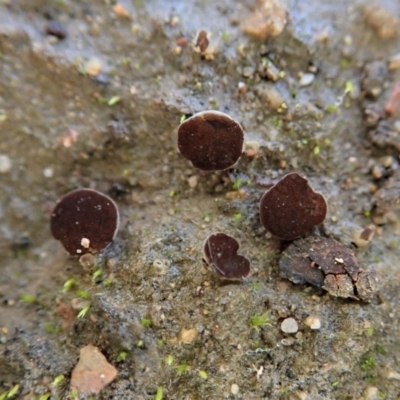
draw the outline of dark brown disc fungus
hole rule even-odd
[[[291,173],[285,176],[265,193],[261,199],[260,206],[260,217],[262,225],[273,235],[283,240],[293,240],[306,234],[314,227],[322,223],[326,217],[327,209],[327,204],[325,198],[320,194],[314,191],[309,185],[308,180],[295,173]]]
[[[51,232],[55,239],[59,240],[67,251],[72,255],[81,255],[89,252],[94,253],[103,249],[109,245],[113,240],[117,232],[119,223],[119,215],[117,207],[113,200],[107,196],[94,190],[88,189],[78,189],[67,194],[61,199],[57,203],[51,215]]]
[[[216,273],[221,277],[225,279],[238,280],[248,276],[250,272],[250,263],[248,259],[243,256],[237,254],[239,247],[238,242],[233,238],[223,233],[216,233],[209,236],[204,245],[204,258],[207,264],[213,267]]]
[[[184,121],[178,128],[178,148],[181,154],[186,158],[191,161],[196,168],[207,171],[224,170],[233,166],[239,159],[242,153],[244,140],[244,134],[241,126],[237,122],[227,115],[221,112],[213,111],[205,111],[196,114]]]

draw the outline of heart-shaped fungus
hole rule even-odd
[[[216,233],[209,236],[204,245],[204,258],[207,264],[212,266],[217,274],[224,279],[239,280],[249,275],[250,271],[250,263],[248,259],[243,256],[237,254],[239,247],[238,242],[233,238],[223,233]]]
[[[308,180],[295,173],[291,173],[285,176],[262,196],[260,203],[260,217],[262,225],[273,235],[283,240],[292,240],[305,235],[314,227],[322,223],[326,217],[327,209],[327,203],[324,197],[320,194],[314,191],[309,185]]]
[[[244,140],[244,134],[240,124],[227,115],[221,112],[213,111],[205,111],[196,114],[184,121],[178,128],[178,148],[180,152],[186,159],[190,160],[196,168],[207,171],[224,170],[233,166],[239,159],[242,153]]]
[[[59,240],[67,251],[72,255],[81,255],[89,252],[94,253],[103,249],[109,245],[113,240],[117,232],[119,223],[119,215],[117,207],[113,200],[107,196],[94,190],[88,189],[78,189],[67,194],[61,199],[57,203],[51,215],[51,232],[55,239]]]

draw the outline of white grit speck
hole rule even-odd
[[[89,248],[90,244],[90,240],[87,238],[82,238],[81,241],[81,246],[86,247],[84,248]]]
[[[305,325],[309,326],[311,330],[319,330],[321,327],[321,321],[318,317],[311,315],[304,320]]]
[[[0,155],[0,173],[6,173],[10,171],[12,166],[11,160],[7,155],[1,154]]]
[[[296,333],[298,330],[298,325],[297,321],[293,318],[287,318],[283,320],[281,324],[281,330],[286,333]]]
[[[239,386],[236,384],[232,384],[231,387],[230,392],[231,390],[231,394],[236,395],[239,393]]]

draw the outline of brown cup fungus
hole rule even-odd
[[[67,251],[72,255],[80,255],[88,253],[95,253],[107,247],[113,240],[117,232],[119,223],[119,215],[117,207],[113,200],[107,196],[94,190],[88,189],[78,189],[67,194],[61,199],[57,203],[51,214],[51,232],[55,239],[59,240]]]
[[[248,259],[242,256],[237,254],[239,247],[238,242],[233,238],[223,233],[216,233],[209,236],[204,245],[204,258],[207,264],[213,267],[215,271],[221,278],[233,280],[239,280],[244,278],[250,274],[250,263]]]
[[[205,111],[196,114],[184,121],[178,128],[178,148],[180,152],[186,159],[190,160],[195,167],[201,170],[207,171],[224,170],[233,166],[239,159],[242,153],[244,140],[244,134],[240,125],[234,120],[226,114],[216,111]]]
[[[267,191],[262,197],[260,203],[260,217],[262,225],[273,235],[283,240],[293,240],[306,234],[314,227],[321,224],[325,219],[327,211],[327,203],[324,197],[320,194],[314,191],[309,185],[308,180],[295,173],[290,173],[284,177]]]

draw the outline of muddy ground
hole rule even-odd
[[[122,0],[117,8],[107,0],[1,0],[0,9],[0,399],[65,399],[79,397],[70,391],[70,378],[82,346],[95,344],[118,370],[118,377],[93,399],[157,399],[220,399],[400,399],[400,290],[398,209],[400,180],[399,60],[399,3],[393,0],[376,3],[364,1],[288,1],[286,7],[279,2],[272,12],[278,24],[264,32],[256,22],[265,1],[153,0]],[[301,173],[327,198],[329,209],[325,223],[314,233],[330,237],[353,249],[364,269],[374,268],[386,277],[386,283],[370,303],[332,297],[322,290],[280,279],[278,267],[281,243],[267,234],[259,222],[258,203],[267,183],[293,171]],[[57,199],[69,190],[86,186],[109,194],[119,206],[122,226],[114,243],[95,257],[95,266],[83,268],[77,259],[69,256],[49,232],[49,215]],[[251,147],[234,168],[220,173],[200,173],[176,151],[176,134],[180,119],[208,108],[226,112],[242,124]],[[209,233],[223,231],[239,240],[241,252],[251,260],[251,276],[240,283],[223,283],[202,262],[202,245]],[[353,232],[371,226],[376,230],[372,242],[365,248],[354,247]],[[206,55],[195,52],[192,43],[201,28],[212,35]],[[279,326],[285,317],[294,317],[300,326],[296,334],[284,334]],[[310,314],[321,320],[321,329],[313,331],[303,322]],[[261,326],[254,326],[254,316],[263,316]]]

